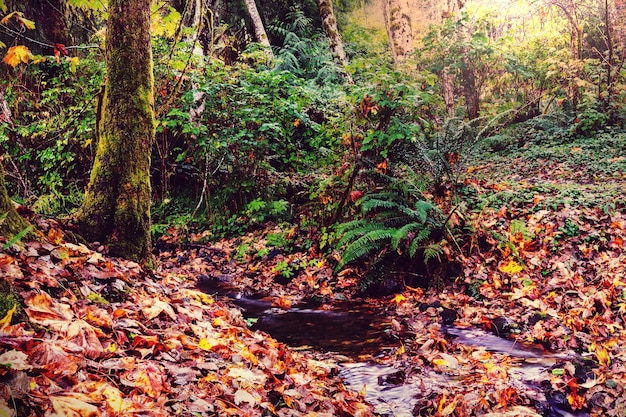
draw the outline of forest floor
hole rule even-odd
[[[364,401],[366,387],[345,387],[333,357],[292,349],[261,332],[250,329],[240,310],[225,297],[198,289],[216,283],[233,294],[254,296],[280,311],[301,305],[333,310],[347,301],[365,303],[385,320],[386,332],[395,342],[378,354],[356,358],[398,370],[377,382],[384,388],[410,384],[412,414],[423,416],[622,416],[626,415],[626,218],[623,200],[626,178],[624,145],[605,135],[603,140],[521,147],[504,155],[496,152],[468,164],[459,180],[463,204],[455,223],[474,229],[473,239],[458,241],[460,273],[425,289],[407,288],[403,293],[376,299],[361,299],[358,292],[359,271],[353,268],[337,275],[325,259],[314,251],[282,250],[274,243],[286,230],[271,225],[238,238],[207,245],[198,243],[205,235],[189,236],[192,244],[178,245],[176,232],[160,249],[157,270],[147,272],[132,262],[107,257],[102,251],[74,243],[71,232],[55,220],[32,219],[47,240],[10,246],[0,251],[0,275],[14,286],[23,306],[0,322],[0,416],[60,416],[230,416],[276,415],[281,416],[371,416],[375,410]]]

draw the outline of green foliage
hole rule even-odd
[[[14,116],[13,124],[3,126],[4,134],[0,135],[0,151],[8,154],[13,163],[6,166],[9,175],[19,180],[12,183],[11,194],[19,194],[30,204],[48,195],[73,195],[76,188],[82,188],[90,170],[96,142],[95,133],[96,104],[103,78],[103,63],[94,55],[76,61],[47,59],[36,65],[30,65],[20,78],[8,78],[2,81],[6,87],[6,98]],[[57,204],[43,204],[48,214],[57,214],[68,208],[67,201]]]
[[[439,211],[431,202],[421,199],[416,199],[414,195],[408,196],[397,192],[382,192],[369,194],[361,199],[361,210],[362,218],[346,222],[337,226],[337,233],[342,236],[336,246],[342,250],[341,260],[337,266],[337,270],[354,261],[366,259],[375,263],[389,253],[395,253],[399,256],[413,258],[429,239],[435,230],[442,226],[438,218]],[[433,252],[424,253],[429,259],[433,257]]]

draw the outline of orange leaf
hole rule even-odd
[[[49,242],[55,245],[58,245],[62,243],[63,239],[63,233],[60,229],[56,228],[51,228],[48,232],[48,238]]]
[[[10,66],[15,68],[17,66],[21,63],[28,63],[31,58],[32,60],[32,55],[30,51],[26,46],[22,45],[18,45],[10,48],[7,53],[3,60],[3,62]]]
[[[600,365],[607,366],[611,363],[610,355],[609,355],[608,351],[605,346],[599,345],[595,347],[595,354],[598,361]]]
[[[70,321],[75,317],[69,305],[55,302],[46,292],[41,293],[32,295],[25,300],[26,307],[26,312],[30,320],[35,323],[39,324],[43,326],[48,326],[56,330],[66,331],[69,326]]]
[[[577,410],[581,409],[585,407],[585,400],[584,396],[580,395],[575,391],[570,393],[567,397],[568,402],[573,410]]]
[[[135,386],[152,398],[158,398],[161,393],[168,390],[167,387],[167,379],[162,369],[153,363],[147,362],[135,375]]]

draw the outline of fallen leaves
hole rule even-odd
[[[14,416],[13,403],[30,416],[192,415],[197,416],[232,415],[252,415],[305,416],[315,410],[322,415],[347,415],[358,409],[361,416],[372,416],[371,409],[354,393],[348,391],[334,375],[334,366],[311,363],[304,354],[292,352],[266,335],[250,331],[238,310],[215,300],[212,296],[195,289],[195,280],[182,278],[171,269],[146,273],[135,263],[105,257],[81,245],[66,243],[62,235],[51,227],[48,242],[27,244],[24,248],[13,247],[11,254],[0,252],[0,272],[24,300],[24,309],[30,324],[15,323],[16,308],[12,308],[0,322],[0,377],[14,385],[14,390],[0,389],[0,416]]]

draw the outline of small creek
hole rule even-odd
[[[339,363],[340,373],[348,386],[357,391],[365,391],[365,399],[375,407],[376,413],[382,416],[407,417],[413,416],[416,398],[424,384],[423,376],[405,376],[401,370],[392,366],[380,365],[366,360],[397,348],[401,344],[392,338],[382,318],[364,304],[348,304],[337,306],[332,310],[315,309],[309,306],[295,307],[285,310],[272,307],[271,302],[261,299],[245,298],[223,289],[200,286],[204,292],[226,296],[242,309],[243,315],[253,323],[252,329],[264,331],[276,339],[294,348],[332,354],[334,360]],[[476,329],[466,329],[453,326],[443,326],[442,331],[458,343],[510,356],[515,363],[508,371],[514,385],[523,391],[533,393],[537,401],[545,402],[545,397],[538,385],[548,378],[549,369],[566,356],[546,355],[543,351]],[[444,387],[459,383],[450,375],[434,374],[428,375],[429,383]],[[584,413],[571,413],[559,409],[550,416],[573,417],[584,417]]]

